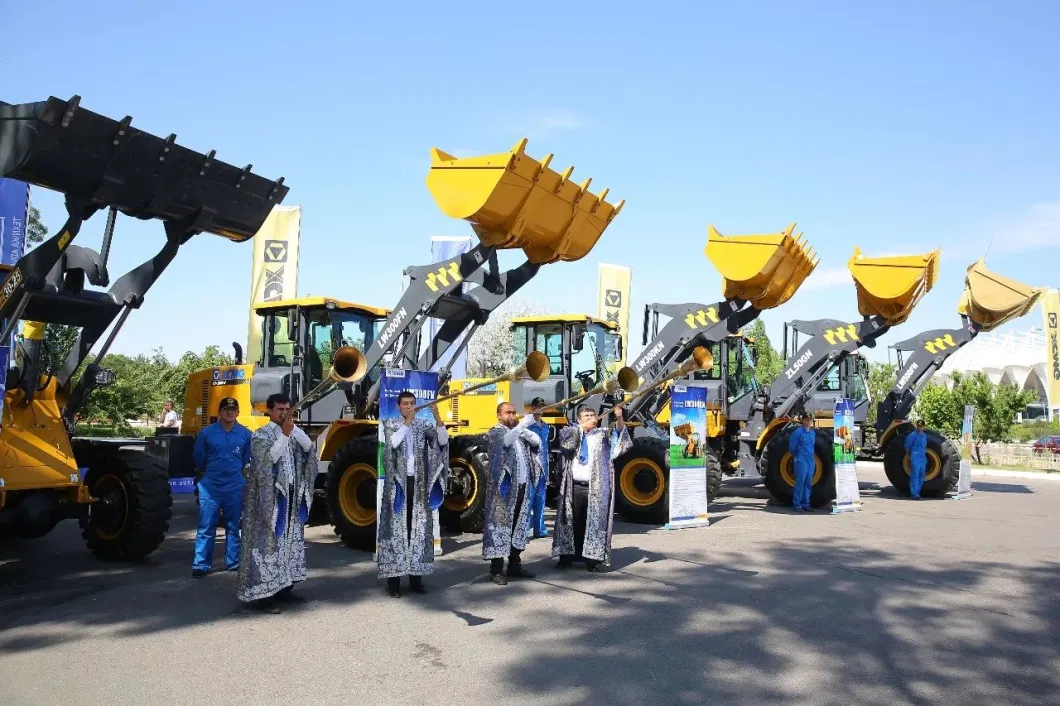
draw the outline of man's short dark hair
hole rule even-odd
[[[289,395],[282,393],[272,393],[266,400],[267,408],[271,410],[278,404],[291,404],[291,399]]]
[[[586,404],[580,404],[577,408],[576,413],[576,417],[579,419],[583,412],[591,412],[595,413],[595,409],[593,409],[590,405]]]
[[[503,401],[498,404],[496,409],[496,413],[499,414],[502,408],[507,405],[511,405],[514,409],[514,404],[508,401]]]
[[[400,392],[397,399],[399,406],[403,399],[411,398],[414,402],[416,398],[415,394],[407,390]]]

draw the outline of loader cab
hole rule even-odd
[[[539,395],[549,403],[586,392],[605,380],[616,377],[623,352],[623,341],[616,325],[587,315],[568,314],[562,315],[517,317],[512,320],[511,329],[513,340],[513,366],[520,366],[531,351],[540,351],[548,357],[550,365],[549,378],[539,383],[528,381],[522,383],[522,394],[527,401]]]
[[[283,391],[296,400],[320,384],[327,376],[331,366],[333,352],[343,346],[352,346],[365,353],[375,340],[389,314],[388,310],[321,297],[308,297],[295,300],[273,302],[256,308],[256,313],[262,317],[261,347],[257,353],[256,368],[251,383],[251,400],[255,411],[265,412],[265,402],[270,394]],[[348,401],[343,390],[335,389],[305,411],[304,422],[325,425],[341,418]],[[378,366],[367,375],[374,383],[381,370]]]

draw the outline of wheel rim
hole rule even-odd
[[[377,480],[376,470],[373,466],[363,463],[357,463],[346,469],[342,476],[339,486],[339,505],[344,517],[354,525],[366,527],[374,523],[376,518],[376,500],[375,496]]]
[[[794,461],[793,456],[790,452],[785,452],[781,459],[780,466],[780,474],[785,483],[793,489],[795,486]],[[815,453],[814,458],[814,473],[812,478],[811,485],[816,485],[821,478],[823,471],[823,465],[819,457]]]
[[[925,470],[924,481],[930,481],[939,476],[942,466],[941,460],[938,454],[930,448],[926,450],[927,462]],[[907,452],[904,457],[903,462],[904,471],[907,476],[911,475],[911,467],[910,454]]]
[[[100,476],[92,484],[91,493],[100,500],[93,504],[92,513],[92,529],[101,540],[112,541],[120,537],[128,518],[128,494],[124,484],[120,478],[113,474],[108,473]]]
[[[450,491],[446,496],[442,506],[447,510],[456,513],[462,513],[472,506],[478,495],[478,486],[473,469],[468,461],[462,458],[451,458],[450,463]]]
[[[635,459],[626,464],[621,471],[620,480],[620,488],[625,499],[635,506],[646,507],[653,505],[662,497],[665,490],[665,477],[661,468],[654,462],[648,459]]]

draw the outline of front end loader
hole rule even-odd
[[[930,330],[892,346],[897,352],[899,369],[894,386],[878,404],[873,446],[863,446],[862,453],[870,457],[882,457],[886,474],[891,484],[903,494],[909,494],[909,459],[904,447],[905,438],[914,429],[909,417],[919,394],[948,358],[984,331],[990,331],[1029,312],[1036,304],[1042,291],[988,270],[982,258],[967,267],[964,290],[957,308],[961,321],[961,328]],[[922,493],[939,496],[954,490],[958,482],[960,455],[956,445],[935,430],[928,429],[927,463]]]
[[[862,359],[857,353],[862,346],[873,347],[891,328],[904,322],[918,303],[931,289],[937,279],[939,250],[920,255],[867,258],[856,248],[848,264],[857,292],[859,313],[865,318],[855,323],[828,319],[789,322],[785,328],[785,369],[770,386],[759,391],[747,407],[735,407],[730,410],[730,420],[738,423],[739,456],[755,461],[771,496],[780,504],[790,505],[795,482],[792,456],[788,450],[788,442],[799,415],[805,411],[813,417],[817,433],[814,475],[812,479],[811,506],[819,507],[831,502],[835,494],[832,434],[834,404],[836,399],[851,398],[855,400],[855,444],[859,443],[869,401]],[[811,337],[799,345],[799,334]]]
[[[117,121],[83,108],[77,97],[13,105],[0,102],[0,176],[63,193],[68,217],[56,234],[4,269],[6,275],[0,291],[0,340],[8,341],[21,320],[26,340],[20,345],[18,367],[8,371],[0,435],[0,534],[28,538],[44,536],[61,520],[78,518],[87,547],[104,560],[140,560],[158,548],[168,531],[172,501],[165,468],[133,440],[76,438],[72,435],[79,413],[92,390],[114,382],[114,374],[99,365],[132,310],[142,307],[145,296],[186,241],[204,231],[238,243],[252,238],[274,205],[281,203],[288,191],[282,179],[271,181],[241,168],[177,144],[175,135],[161,138],[131,126],[131,116]],[[112,281],[107,266],[118,212],[143,220],[161,220],[166,242],[154,257]],[[78,339],[59,371],[41,374],[47,324],[78,327]],[[73,244],[85,222],[102,209],[109,211],[100,251]],[[108,327],[110,333],[78,379],[76,374]]]

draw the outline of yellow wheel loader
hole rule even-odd
[[[263,423],[264,402],[270,393],[284,390],[296,401],[300,424],[318,444],[320,470],[314,516],[327,518],[346,545],[368,551],[375,549],[378,466],[379,378],[384,368],[438,370],[441,388],[463,391],[462,381],[450,381],[449,362],[456,359],[493,311],[534,277],[544,264],[580,260],[591,250],[624,205],[607,202],[607,189],[598,195],[589,191],[590,179],[579,184],[570,179],[573,166],[559,173],[549,167],[552,154],[539,161],[525,154],[525,138],[507,152],[459,159],[433,148],[426,183],[437,206],[448,216],[468,221],[480,241],[468,252],[435,264],[405,268],[408,285],[392,310],[322,298],[310,298],[267,303],[254,307],[263,318],[262,350],[247,351],[248,363],[199,371],[188,380],[185,418],[194,420],[183,439],[153,438],[159,458],[168,458],[170,476],[188,478],[187,454],[196,432],[216,417],[219,397],[231,395],[241,400],[242,421],[252,428]],[[462,524],[469,532],[481,530],[481,515],[477,509],[487,463],[483,432],[496,421],[495,409],[485,429],[461,422],[461,396],[439,406],[450,427],[450,474],[442,516],[448,524]],[[498,250],[521,249],[527,260],[511,270],[500,271]],[[442,322],[434,336],[424,340],[423,327],[432,318]]]
[[[177,144],[175,134],[163,139],[132,126],[130,116],[117,121],[83,108],[77,97],[14,105],[0,103],[0,176],[63,193],[69,218],[55,235],[4,269],[4,282],[0,290],[0,340],[9,341],[18,323],[25,322],[18,367],[8,371],[0,438],[0,535],[28,538],[44,536],[62,519],[78,519],[88,548],[105,560],[139,560],[160,546],[168,530],[172,500],[166,470],[135,440],[73,437],[78,412],[94,388],[114,382],[114,374],[91,361],[75,385],[75,376],[102,335],[110,329],[94,360],[101,362],[132,310],[142,307],[146,294],[186,241],[204,231],[237,243],[251,239],[270,211],[289,192],[282,179],[271,181],[241,168]],[[164,244],[155,256],[111,282],[107,266],[118,212],[143,220],[161,220],[165,235]],[[59,371],[41,375],[45,325],[50,323],[78,327],[78,340]],[[108,214],[100,251],[73,244],[86,220],[105,208]]]

